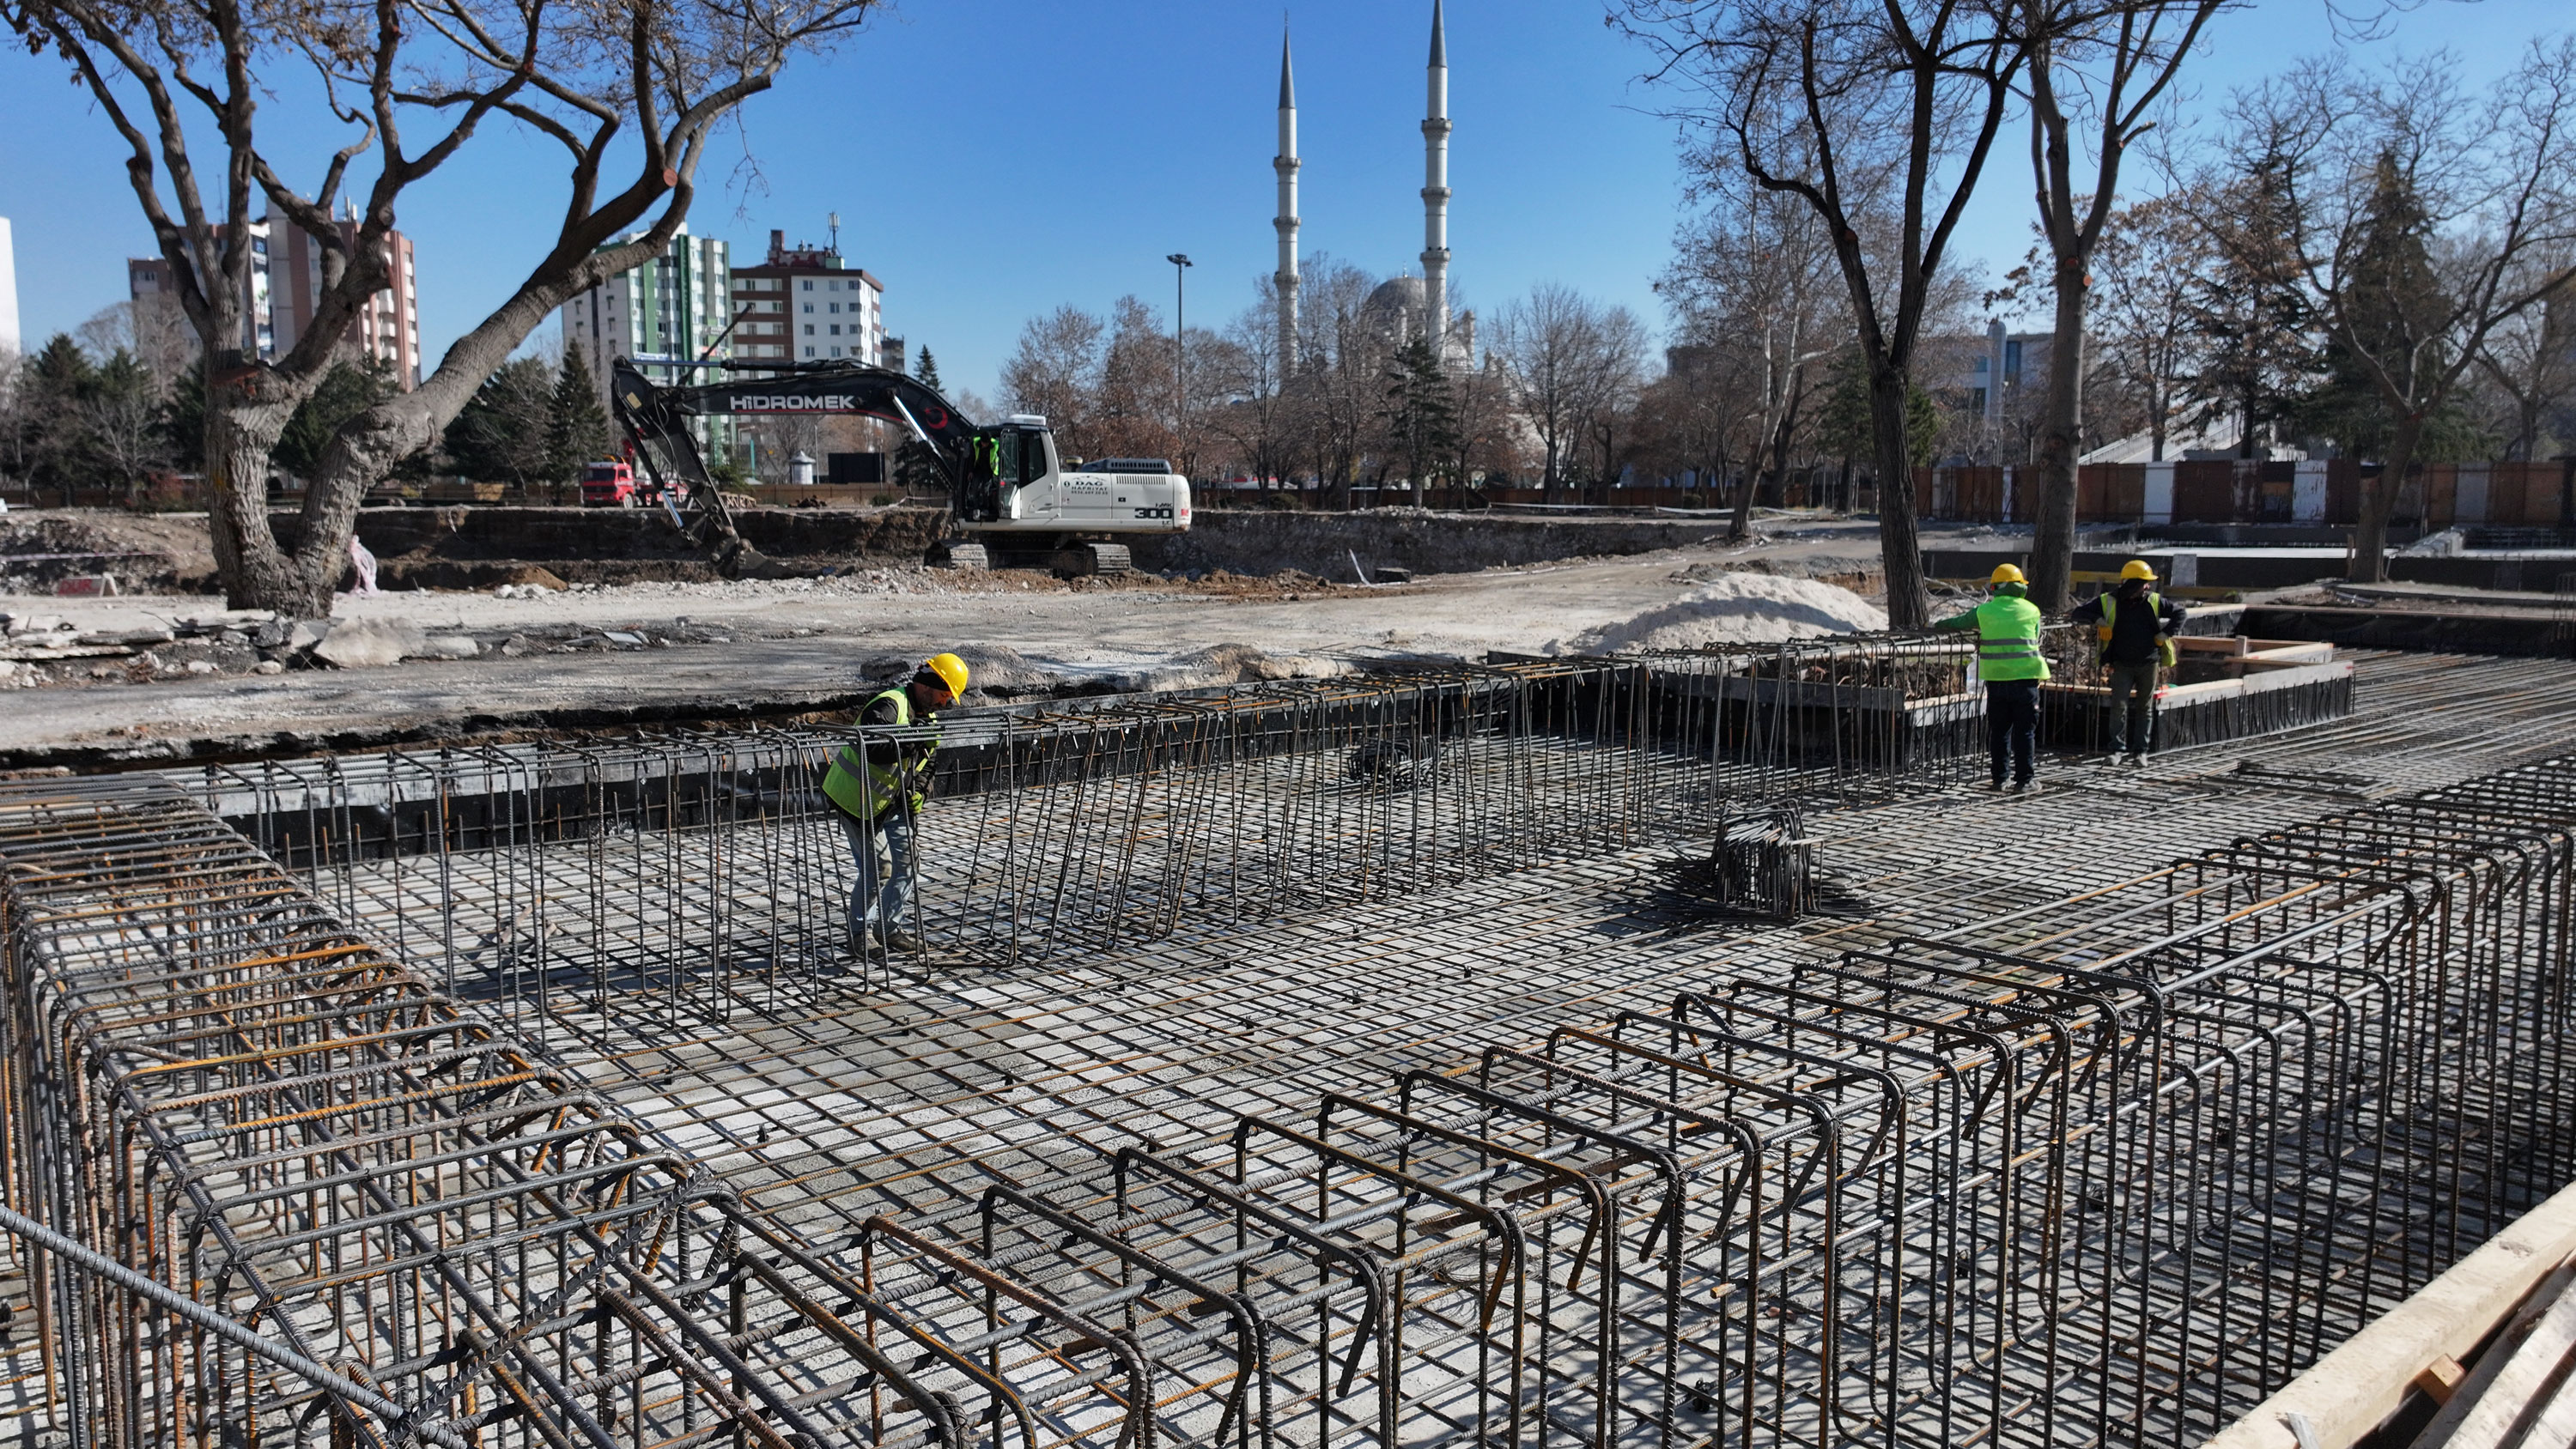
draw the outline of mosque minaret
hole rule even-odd
[[[1372,327],[1401,346],[1413,339],[1426,340],[1443,366],[1473,366],[1475,318],[1472,310],[1452,316],[1449,297],[1448,186],[1449,117],[1443,0],[1434,0],[1426,83],[1426,116],[1420,124],[1424,140],[1424,245],[1421,276],[1401,275],[1382,283],[1362,308]],[[1289,42],[1283,31],[1278,110],[1278,149],[1273,161],[1277,184],[1277,269],[1273,276],[1281,379],[1293,376],[1298,368],[1300,303],[1299,240],[1300,231],[1296,110]]]
[[[1289,40],[1284,30],[1277,119],[1279,147],[1273,163],[1277,181],[1277,269],[1274,276],[1278,313],[1279,376],[1284,380],[1296,371],[1299,310],[1298,234],[1300,230],[1297,175],[1300,164],[1297,152],[1296,115]]]
[[[1425,248],[1421,255],[1425,287],[1425,329],[1435,357],[1444,354],[1448,321],[1446,282],[1450,255],[1447,243],[1447,209],[1450,192],[1447,182],[1448,140],[1452,128],[1448,116],[1448,80],[1441,0],[1434,1],[1427,79],[1427,114],[1421,125],[1425,146],[1425,183],[1421,192],[1425,216]]]

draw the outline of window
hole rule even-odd
[[[825,284],[825,290],[838,290],[840,283],[835,279],[826,279]]]
[[[834,302],[827,304],[827,310],[829,313],[836,314],[840,313],[841,307],[839,303]]]
[[[808,323],[803,325],[804,335],[810,336],[815,335],[815,324]]]
[[[837,358],[843,355],[843,348],[836,346],[830,348],[830,355]]]
[[[841,335],[842,330],[840,324],[831,324],[829,327],[829,334],[836,336]]]
[[[1989,369],[1989,360],[1988,356],[1981,354],[1973,358],[1971,372],[1980,375],[1987,373]]]
[[[810,301],[803,304],[803,311],[810,315],[814,310],[814,304]]]
[[[810,358],[816,355],[814,346],[809,345],[804,348],[803,353],[804,356]]]
[[[808,291],[813,290],[813,284],[811,280],[805,280],[802,285],[802,289]]]

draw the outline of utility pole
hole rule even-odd
[[[1186,254],[1175,252],[1165,259],[1175,265],[1176,287],[1175,334],[1175,381],[1176,401],[1174,442],[1178,450],[1181,446],[1181,434],[1186,420],[1186,389],[1184,371],[1185,337],[1184,313],[1185,287],[1185,270],[1194,264]]]

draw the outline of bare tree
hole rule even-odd
[[[1006,405],[1014,411],[1046,415],[1063,448],[1073,456],[1098,456],[1090,433],[1098,396],[1101,345],[1107,329],[1103,320],[1068,304],[1025,324],[1000,377]]]
[[[1699,229],[1684,232],[1664,285],[1691,340],[1722,352],[1739,352],[1753,386],[1754,444],[1771,479],[1783,482],[1794,440],[1808,419],[1823,364],[1852,341],[1849,304],[1830,239],[1816,210],[1797,198],[1748,184],[1732,154],[1701,152],[1697,162],[1705,192],[1714,200]],[[1758,480],[1750,477],[1735,502],[1729,537],[1749,537],[1751,507]]]
[[[1298,374],[1291,385],[1310,470],[1331,491],[1334,507],[1350,508],[1351,492],[1376,431],[1379,378],[1392,343],[1367,316],[1367,303],[1380,281],[1358,268],[1317,252],[1302,267]]]
[[[2097,372],[2115,378],[2132,401],[2139,426],[2149,433],[2152,460],[2163,461],[2169,430],[2182,413],[2184,389],[2192,372],[2195,343],[2193,289],[2211,257],[2205,231],[2192,213],[2210,204],[2205,194],[2188,190],[2121,208],[2111,214],[2094,255],[2090,306],[2098,315],[2106,341],[2097,354]]]
[[[2363,490],[2351,568],[2357,582],[2385,579],[2388,522],[2430,420],[2449,405],[2497,329],[2542,303],[2564,278],[2559,269],[2576,236],[2576,37],[2535,43],[2484,99],[2462,95],[2454,59],[2442,54],[2366,75],[2339,60],[2320,61],[2238,98],[2233,149],[2243,170],[2260,163],[2279,165],[2299,271],[2339,363],[2368,381],[2391,422],[2382,470]]]
[[[2493,395],[2492,413],[2496,432],[2506,439],[2507,457],[2527,461],[2542,457],[2542,440],[2554,434],[2561,446],[2576,445],[2576,436],[2560,431],[2557,417],[2576,396],[2576,266],[2556,266],[2560,282],[2540,305],[2526,308],[2491,331],[2479,353],[2478,365]]]
[[[1094,419],[1097,443],[1104,455],[1125,456],[1169,455],[1179,452],[1175,432],[1172,335],[1163,325],[1158,311],[1131,294],[1114,303],[1108,341],[1103,353]]]
[[[857,25],[876,0],[389,0],[367,7],[247,7],[225,0],[0,0],[0,14],[28,45],[60,54],[124,143],[126,172],[206,359],[205,451],[213,551],[231,603],[307,617],[326,615],[363,494],[403,459],[428,446],[521,340],[571,296],[660,252],[687,215],[707,142],[746,99],[768,88],[788,58]],[[387,240],[406,192],[461,161],[479,129],[500,120],[563,147],[566,190],[556,234],[507,300],[459,339],[421,386],[386,397],[343,423],[308,478],[299,534],[291,553],[272,534],[265,501],[272,454],[296,409],[350,353],[349,333],[368,300],[391,285]],[[322,259],[312,325],[285,356],[265,359],[243,344],[259,223],[274,218],[277,246],[311,245]],[[317,96],[322,112],[264,130],[261,109],[302,93]],[[271,144],[334,131],[319,154],[299,163]],[[501,150],[487,164],[523,171],[524,152]],[[610,165],[632,163],[633,173],[601,194]]]
[[[1221,398],[1209,416],[1209,428],[1231,445],[1245,471],[1263,488],[1290,475],[1290,408],[1286,387],[1273,279],[1265,273],[1255,279],[1255,301],[1229,324],[1224,335],[1230,349],[1213,359],[1220,371],[1210,380]]]
[[[2126,151],[2144,130],[2202,31],[2226,0],[2023,0],[2027,36],[2032,162],[2042,234],[2048,249],[2054,313],[2044,407],[2036,420],[2038,485],[2029,597],[2045,612],[2067,607],[2073,560],[2088,270],[2114,205]],[[2091,176],[2080,176],[2074,134],[2081,126],[2091,153]]]
[[[1737,339],[1722,331],[1704,337],[1695,330],[1705,317],[1684,317],[1679,325],[1689,340],[1667,349],[1665,373],[1646,389],[1641,401],[1640,427],[1646,448],[1670,471],[1689,471],[1713,498],[1722,498],[1743,460],[1753,455],[1762,420],[1759,350],[1733,345]],[[1737,501],[1744,501],[1754,484],[1748,475]]]
[[[1645,341],[1642,325],[1622,308],[1602,309],[1571,289],[1555,283],[1542,283],[1504,308],[1495,321],[1493,350],[1511,384],[1518,412],[1537,438],[1543,452],[1542,487],[1552,491],[1567,482],[1578,448],[1596,419],[1623,390],[1633,393],[1643,366]]]
[[[165,390],[122,346],[109,356],[91,387],[79,398],[76,423],[85,449],[99,472],[112,483],[123,484],[130,502],[140,502],[150,473],[169,465],[169,454],[164,427],[162,402]]]
[[[1658,55],[1653,80],[1696,88],[1705,99],[1683,118],[1714,130],[1756,185],[1805,200],[1825,224],[1848,290],[1863,364],[1880,482],[1880,530],[1891,623],[1913,629],[1929,622],[1912,488],[1908,405],[1926,309],[1952,237],[2007,113],[2026,54],[2012,8],[1989,0],[1622,0],[1623,25]]]

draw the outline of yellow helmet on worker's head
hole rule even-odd
[[[2027,580],[2021,568],[2011,562],[1997,565],[1988,579],[1990,588],[2008,584],[2015,585],[2027,585]]]
[[[943,652],[932,656],[923,664],[922,673],[934,677],[944,685],[952,698],[962,697],[969,684],[969,671],[963,660],[954,653]]]
[[[2157,577],[2153,569],[2144,559],[2132,559],[2123,566],[2120,576],[2123,581],[2136,580],[2155,582]]]

